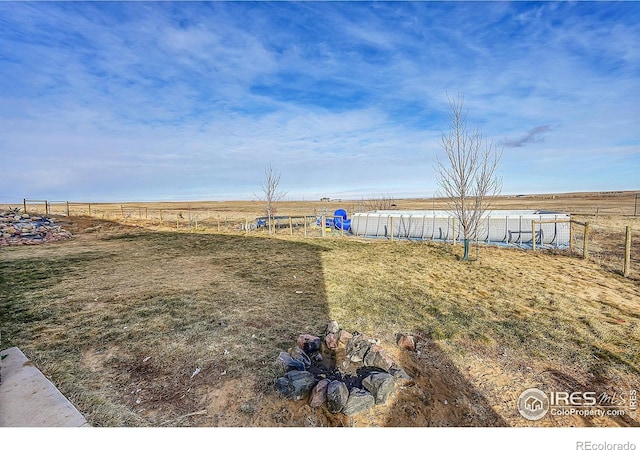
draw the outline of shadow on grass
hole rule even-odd
[[[64,253],[47,252],[33,256],[28,247],[10,249],[16,257],[0,262],[0,315],[4,346],[19,346],[95,426],[256,426],[347,425],[349,421],[280,400],[274,392],[274,380],[281,375],[274,362],[279,352],[292,347],[301,333],[321,335],[330,318],[323,266],[324,247],[311,242],[240,235],[155,232],[102,221],[99,229],[94,222],[85,221],[91,232],[83,235],[82,227],[74,229],[85,241],[57,243]],[[398,363],[414,378],[415,386],[400,391],[376,424],[390,427],[463,426],[501,427],[507,425],[470,385],[436,344],[427,342],[419,357],[405,352]],[[256,411],[266,411],[265,417],[258,417]],[[270,401],[274,408],[264,407]]]
[[[280,351],[292,346],[301,333],[318,333],[328,322],[327,300],[322,275],[321,247],[308,243],[237,235],[190,234],[173,232],[153,232],[119,227],[117,234],[108,235],[93,231],[77,246],[78,240],[64,243],[64,252],[46,251],[34,255],[29,247],[11,248],[12,258],[0,262],[0,312],[3,346],[18,346],[77,406],[94,426],[149,426],[194,424],[200,417],[188,415],[207,407],[208,389],[230,379],[257,374],[259,389],[272,388],[275,374],[273,363]]]

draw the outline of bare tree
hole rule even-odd
[[[389,210],[395,208],[395,201],[391,196],[380,195],[382,196],[374,197],[364,201],[364,206],[368,211],[375,210]]]
[[[481,132],[475,126],[472,131],[467,131],[466,122],[467,115],[464,109],[464,100],[459,93],[455,98],[448,97],[451,110],[448,116],[449,122],[449,132],[442,135],[441,145],[446,157],[444,161],[436,158],[436,168],[438,184],[462,230],[464,242],[464,251],[463,260],[468,260],[469,242],[477,236],[482,218],[490,206],[492,201],[501,191],[503,181],[495,175],[501,155],[490,140],[486,140]]]
[[[272,233],[273,220],[277,211],[277,203],[287,194],[280,189],[280,173],[272,168],[271,163],[265,170],[265,178],[261,187],[261,195],[257,198],[264,202],[264,209],[267,219],[269,233]]]

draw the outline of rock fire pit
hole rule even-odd
[[[307,334],[300,335],[295,347],[279,354],[277,361],[286,374],[276,380],[275,388],[278,393],[291,400],[308,400],[311,407],[316,408],[326,405],[329,412],[336,414],[340,413],[350,416],[360,413],[376,405],[385,404],[399,384],[412,381],[402,368],[398,366],[380,345],[380,341],[362,334],[352,333],[340,329],[337,322],[333,321],[328,324],[323,338]],[[397,342],[400,347],[410,351],[415,349],[414,337],[407,335],[399,335]]]
[[[65,240],[71,238],[71,234],[67,231],[63,230],[61,226],[55,224],[53,220],[49,218],[41,216],[31,216],[27,214],[22,214],[14,209],[7,212],[0,212],[0,246],[18,245],[27,244],[40,244],[46,242]]]

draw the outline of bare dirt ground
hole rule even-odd
[[[70,241],[48,245],[1,249],[0,278],[3,289],[3,344],[19,345],[96,426],[291,427],[497,427],[640,426],[630,415],[594,417],[550,416],[534,423],[520,416],[515,406],[520,393],[529,386],[547,390],[615,392],[627,393],[640,387],[640,283],[590,261],[554,252],[533,253],[514,249],[482,248],[478,262],[460,263],[458,247],[424,244],[376,242],[341,238],[307,239],[285,235],[248,237],[241,233],[184,233],[130,220],[119,222],[86,217],[58,218],[75,237]],[[388,402],[353,418],[309,407],[306,401],[283,400],[274,393],[273,383],[279,372],[273,363],[279,351],[288,349],[300,333],[321,334],[328,320],[337,320],[347,331],[359,331],[381,339],[383,346],[414,380],[399,388]],[[417,352],[401,351],[395,344],[395,334],[406,331],[418,337]],[[574,201],[578,212],[595,221],[588,198],[566,199],[557,208],[567,210]],[[622,214],[603,216],[598,210],[599,220],[622,225],[636,219]],[[509,208],[533,207],[524,199],[514,199]],[[306,214],[309,205],[296,205],[294,213]],[[420,204],[406,201],[405,209],[416,209]],[[534,200],[539,207],[549,206],[539,199]]]

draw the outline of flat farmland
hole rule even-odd
[[[497,197],[493,203],[493,209],[528,209],[557,211],[580,215],[593,216],[613,215],[629,217],[635,214],[640,216],[640,191],[618,191],[614,192],[588,192],[549,194],[511,195]],[[241,219],[264,215],[263,203],[257,199],[248,201],[214,201],[144,202],[91,203],[92,215],[107,218],[122,218],[122,214],[133,219],[144,217],[145,210],[156,218],[158,211],[176,212],[205,211],[214,217]],[[330,213],[339,208],[344,209],[350,214],[367,210],[367,205],[372,201],[366,199],[354,200],[328,199],[329,201],[311,200],[278,202],[278,214],[289,215],[310,215],[319,214],[325,211]],[[403,210],[426,209],[448,209],[445,199],[428,197],[422,198],[398,199],[383,195],[377,198],[385,198],[395,205],[395,209]],[[71,212],[88,214],[88,203],[70,199]],[[60,201],[51,205],[52,214],[65,214],[66,206],[64,202]],[[45,206],[41,203],[27,205],[29,210],[42,213]],[[22,203],[13,205],[0,205],[0,207],[23,207]]]
[[[556,251],[531,252],[515,248],[480,247],[477,261],[460,262],[462,247],[433,242],[394,242],[343,237],[306,237],[280,229],[275,235],[209,226],[190,232],[183,226],[142,218],[142,209],[209,213],[211,218],[226,217],[242,221],[262,214],[260,202],[93,204],[90,216],[56,217],[74,236],[71,240],[42,245],[0,248],[0,307],[1,347],[19,346],[95,426],[194,427],[384,426],[389,427],[466,426],[498,427],[639,426],[638,419],[629,415],[581,417],[548,415],[538,421],[528,421],[517,412],[517,398],[526,387],[552,391],[594,391],[623,396],[640,386],[640,279],[624,276],[596,260]],[[305,400],[293,401],[278,397],[273,385],[282,372],[275,363],[278,353],[294,346],[299,334],[322,335],[329,320],[336,320],[344,330],[372,335],[413,380],[397,389],[387,403],[353,417],[329,413],[325,407],[312,409]],[[633,193],[575,194],[500,198],[498,208],[560,210],[619,234],[627,224],[638,230]],[[352,213],[362,202],[281,202],[279,215],[311,215],[342,208]],[[431,209],[437,199],[394,200],[397,209]],[[398,332],[417,337],[417,352],[403,351],[395,344]],[[127,218],[92,216],[99,210],[133,211]],[[637,261],[638,237],[633,235],[632,261]]]

